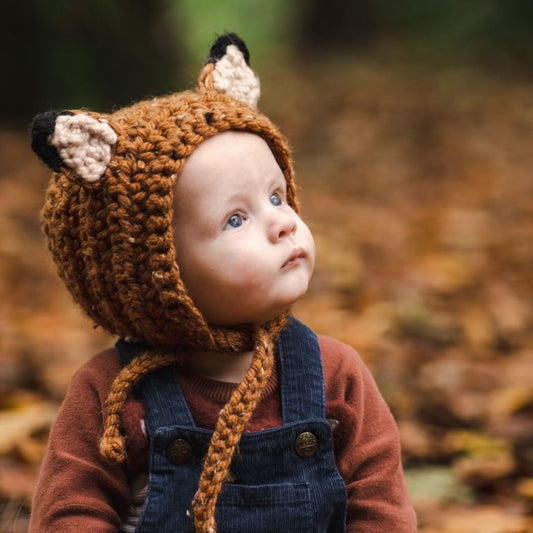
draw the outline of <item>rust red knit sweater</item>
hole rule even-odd
[[[30,533],[116,532],[129,506],[131,495],[128,479],[146,470],[148,443],[142,429],[144,407],[138,400],[130,399],[124,408],[123,419],[128,440],[129,466],[108,466],[99,455],[97,443],[102,427],[102,407],[113,379],[121,367],[115,350],[108,350],[91,359],[74,377],[51,434],[50,441],[35,494]],[[391,414],[365,365],[354,350],[336,340],[320,336],[327,400],[327,418],[332,422],[337,465],[348,489],[347,533],[412,533],[416,531],[416,521],[404,481],[397,428]],[[178,378],[197,425],[209,429],[214,427],[220,408],[224,406],[235,385],[213,381],[183,371]],[[254,431],[281,424],[281,409],[277,376],[275,371],[246,430]]]

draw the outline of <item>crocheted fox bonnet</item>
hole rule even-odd
[[[292,165],[286,141],[269,119],[256,110],[260,90],[258,78],[251,69],[247,47],[236,34],[227,34],[217,39],[203,68],[196,89],[140,102],[110,114],[79,111],[51,111],[35,117],[32,126],[32,149],[54,172],[47,190],[42,216],[49,247],[61,277],[76,301],[95,323],[113,334],[151,347],[122,369],[114,382],[105,405],[103,435],[100,441],[100,453],[108,460],[120,463],[126,460],[125,442],[120,432],[120,411],[134,384],[148,372],[175,363],[190,350],[205,350],[234,353],[253,349],[254,354],[251,366],[219,416],[204,464],[193,506],[196,531],[216,532],[214,516],[216,501],[229,471],[231,460],[245,426],[251,417],[273,367],[273,343],[287,319],[283,315],[266,324],[246,324],[232,328],[216,327],[206,322],[190,297],[180,276],[173,236],[173,196],[175,183],[187,159],[199,144],[218,133],[231,130],[257,134],[266,141],[284,174],[287,184],[287,202],[297,211]]]

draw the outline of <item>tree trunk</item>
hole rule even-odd
[[[372,44],[376,35],[378,20],[375,3],[370,0],[329,0],[325,2],[321,0],[304,0],[301,4],[301,19],[299,23],[300,28],[298,38],[300,50],[306,55],[322,54],[331,51],[351,50],[366,47]]]
[[[9,0],[4,4],[0,24],[0,44],[3,81],[0,85],[0,119],[2,124],[26,122],[37,112],[55,108],[70,108],[87,107],[104,111],[124,105],[142,97],[169,92],[179,87],[183,48],[178,41],[179,34],[170,14],[168,0],[57,0],[53,2],[46,0]]]

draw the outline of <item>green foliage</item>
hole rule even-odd
[[[475,2],[465,2],[461,0],[407,0],[400,2],[389,0],[329,0],[327,6],[318,0],[299,0],[297,15],[293,19],[295,23],[294,33],[299,36],[300,53],[306,58],[314,58],[318,55],[334,57],[340,54],[377,54],[387,55],[410,62],[427,62],[439,65],[480,65],[489,67],[510,66],[528,71],[533,57],[533,36],[531,30],[533,19],[533,3],[528,0],[486,0]]]
[[[217,36],[226,32],[235,32],[243,38],[252,52],[252,61],[259,59],[260,62],[265,55],[271,57],[278,50],[291,42],[292,22],[298,3],[281,0],[226,0],[217,2],[212,0],[186,0],[182,1],[174,0],[173,9],[177,28],[183,32],[184,42],[190,62],[195,68],[206,56],[208,44],[215,40]]]
[[[324,55],[329,62],[342,55],[365,54],[384,54],[410,62],[427,62],[437,65],[483,65],[496,74],[509,65],[520,73],[528,72],[533,61],[533,3],[529,0],[485,0],[477,2],[464,2],[460,0],[331,0],[326,4],[309,0],[150,0],[58,0],[51,2],[45,0],[9,1],[5,3],[0,25],[0,49],[3,79],[9,81],[0,87],[0,118],[26,122],[35,112],[54,107],[87,107],[105,110],[154,94],[169,92],[195,82],[199,66],[205,58],[208,46],[218,35],[226,31],[235,31],[243,37],[251,49],[253,66],[260,72],[265,72],[266,63],[290,57],[295,49],[304,61]]]
[[[463,2],[459,0],[407,0],[403,2],[394,2],[390,0],[378,0],[376,4],[377,17],[380,21],[379,39],[392,39],[399,47],[405,47],[414,58],[430,59],[458,63],[468,62],[473,63],[494,64],[498,62],[509,62],[523,66],[533,58],[533,40],[531,29],[533,18],[533,4],[527,0],[485,0],[481,2]]]

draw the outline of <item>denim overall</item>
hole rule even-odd
[[[325,392],[319,345],[315,334],[296,319],[292,319],[279,337],[277,351],[282,404],[283,425],[262,431],[244,433],[231,465],[231,481],[225,482],[216,507],[216,519],[219,533],[342,533],[345,529],[346,489],[335,463],[330,425],[325,418]],[[159,533],[169,532],[194,533],[191,509],[212,431],[196,427],[175,375],[166,368],[148,375],[141,384],[141,392],[147,408],[146,426],[151,442],[148,495],[136,531]],[[142,350],[141,346],[121,340],[116,345],[124,365]]]

